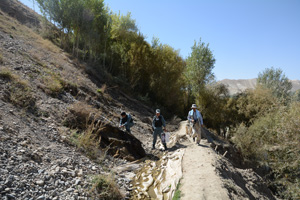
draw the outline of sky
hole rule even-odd
[[[300,80],[300,0],[184,0],[104,0],[104,3],[115,13],[120,13],[124,15],[130,12],[132,17],[135,21],[141,33],[145,36],[147,41],[151,43],[153,37],[158,38],[162,44],[168,44],[176,50],[180,50],[180,54],[185,60],[190,55],[192,46],[197,42],[201,41],[208,45],[216,60],[213,72],[217,80],[230,79],[246,79],[257,78],[258,74],[268,68],[274,67],[282,69],[286,77],[292,80]],[[19,0],[32,8],[33,4],[32,0]],[[35,5],[35,10],[38,10],[37,5]]]

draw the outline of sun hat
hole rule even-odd
[[[192,104],[192,107],[190,108],[197,108],[197,105],[196,104]]]
[[[156,109],[156,113],[160,113],[160,109]]]

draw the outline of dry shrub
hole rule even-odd
[[[9,69],[5,68],[1,68],[0,73],[0,77],[8,80],[7,86],[8,84],[8,86],[5,91],[4,98],[16,106],[27,108],[34,106],[36,100],[30,87],[28,82],[26,80],[22,80],[18,75],[12,73]]]
[[[11,80],[13,80],[15,77],[9,69],[3,67],[3,68],[0,69],[0,78]]]
[[[288,106],[281,106],[277,108],[277,110],[263,116],[253,121],[253,124],[249,127],[242,125],[238,128],[234,135],[233,141],[239,148],[246,158],[257,163],[262,166],[263,166],[272,170],[270,172],[274,180],[269,184],[274,188],[275,188],[280,196],[285,199],[297,199],[300,195],[299,187],[300,189],[300,155],[299,151],[300,143],[300,102],[296,102]]]
[[[90,192],[91,193],[97,197],[97,199],[108,199],[115,200],[113,199],[119,200],[117,199],[122,199],[122,196],[118,188],[117,184],[116,184],[112,175],[104,176],[106,175],[98,175],[92,180],[92,184],[93,184],[91,189]]]
[[[93,116],[93,114],[98,112],[98,110],[87,104],[83,102],[78,101],[70,106],[69,109],[70,112],[67,115],[65,121],[65,125],[71,128],[77,128],[83,130],[87,129],[88,127],[89,122],[93,121],[91,119]]]

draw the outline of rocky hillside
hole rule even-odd
[[[0,157],[1,161],[0,184],[0,199],[84,199],[101,195],[93,186],[99,176],[108,177],[113,174],[110,168],[143,157],[150,148],[151,132],[150,122],[153,110],[125,94],[109,80],[103,78],[104,74],[96,74],[86,63],[81,63],[70,55],[40,36],[35,28],[37,15],[16,1],[1,1],[0,20]],[[136,124],[132,136],[117,128],[121,110],[132,114]],[[116,179],[117,184],[115,188],[121,189],[122,193],[115,192],[117,197],[125,197],[130,180],[121,174]],[[89,130],[91,134],[95,132],[98,142],[94,143],[90,138],[80,137],[87,134]],[[114,183],[114,179],[108,183]]]
[[[255,88],[256,84],[256,79],[240,79],[236,80],[232,79],[225,79],[218,82],[221,83],[222,83],[228,86],[229,91],[230,95],[237,94],[235,93],[241,92],[247,89],[251,89]],[[300,89],[300,80],[291,80],[293,86],[291,91],[293,92]]]
[[[186,148],[200,148],[201,153],[221,155],[217,156],[220,167],[214,167],[215,163],[206,162],[216,174],[222,174],[226,181],[221,184],[226,190],[231,199],[254,199],[256,193],[263,199],[274,199],[269,190],[264,192],[266,187],[260,176],[251,171],[251,175],[245,170],[241,176],[229,162],[234,159],[236,164],[241,162],[240,158],[229,145],[216,137],[213,143],[195,147],[181,128],[180,134],[172,134],[172,142],[168,144],[170,148],[168,152],[161,152],[159,143],[156,150],[151,151],[152,139],[151,120],[154,110],[127,94],[116,84],[111,77],[101,73],[101,65],[96,72],[87,64],[79,61],[41,36],[43,26],[36,14],[15,0],[2,0],[0,4],[0,158],[0,199],[130,199],[163,199],[170,199],[174,194],[179,181],[182,177],[182,170],[181,163]],[[121,111],[126,111],[133,116],[135,124],[131,135],[117,128]],[[175,118],[167,122],[168,130],[172,133],[178,128],[179,120]],[[155,183],[150,181],[150,177],[154,177]],[[248,185],[253,185],[249,190]]]

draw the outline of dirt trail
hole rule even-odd
[[[209,147],[209,143],[204,139],[201,140],[201,145],[199,146],[188,136],[189,140],[185,140],[184,145],[188,146],[185,151],[182,164],[183,176],[181,183],[181,188],[180,188],[182,196],[181,198],[182,200],[199,199],[220,199],[224,200],[229,199],[227,194],[227,190],[222,186],[222,182],[220,178],[216,173],[215,169],[214,164],[217,160],[216,155],[212,148]],[[185,134],[185,129],[180,129],[180,135]],[[186,124],[181,124],[184,126]]]

